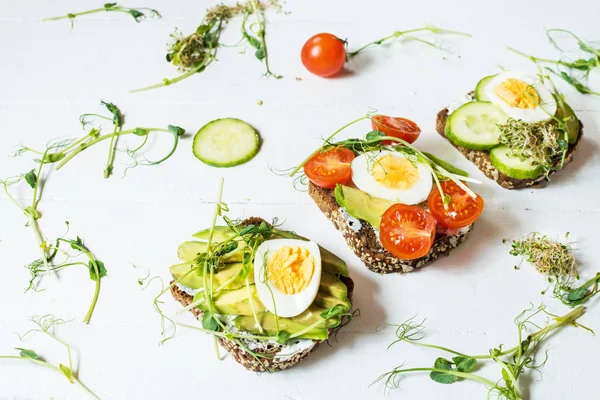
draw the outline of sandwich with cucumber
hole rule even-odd
[[[342,234],[349,246],[371,271],[380,273],[407,272],[420,268],[463,243],[483,210],[484,202],[466,183],[481,183],[468,177],[467,173],[429,153],[418,150],[412,143],[419,137],[420,129],[415,123],[407,119],[377,115],[368,115],[345,126],[364,120],[370,120],[372,130],[362,139],[333,140],[339,130],[325,140],[325,144],[314,152],[289,174],[308,185],[308,192],[320,209]]]
[[[226,224],[221,226],[214,225],[193,235],[195,240],[183,242],[178,249],[179,262],[169,268],[173,279],[170,286],[172,295],[201,322],[201,327],[194,328],[214,336],[215,342],[228,351],[236,361],[249,370],[258,372],[283,370],[293,366],[313,352],[320,343],[327,340],[349,321],[353,286],[344,261],[315,243],[292,232],[281,230],[278,225],[255,217],[239,222],[224,217]]]
[[[496,75],[488,76],[480,80],[475,90],[438,113],[436,123],[438,133],[449,140],[464,156],[472,162],[489,178],[494,180],[504,188],[511,189],[543,186],[555,172],[562,169],[572,161],[576,149],[582,137],[583,126],[573,110],[547,77],[533,76],[518,72],[505,71]]]

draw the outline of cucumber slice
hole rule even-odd
[[[491,75],[485,77],[479,81],[476,87],[474,96],[476,101],[490,101],[489,97],[487,96],[485,92],[490,82],[496,75]]]
[[[254,128],[242,120],[234,118],[224,118],[212,121],[205,125],[196,133],[193,143],[193,153],[198,159],[208,165],[216,167],[230,167],[242,164],[253,158],[258,152],[260,145],[260,137]]]
[[[486,150],[494,147],[499,144],[498,138],[500,133],[497,127],[498,124],[505,123],[508,118],[503,112],[489,102],[470,102],[463,105],[453,112],[446,121],[445,130],[445,136],[455,144],[469,149],[482,150]]]
[[[519,157],[510,156],[509,153],[510,149],[505,146],[499,146],[489,151],[491,161],[494,167],[504,174],[515,179],[536,179],[543,171],[541,167],[532,165],[529,160],[522,161]]]

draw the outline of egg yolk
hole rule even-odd
[[[380,158],[373,163],[372,171],[371,173],[375,180],[382,185],[388,188],[394,189],[405,190],[410,189],[419,179],[419,173],[417,169],[408,159],[395,157],[387,155]]]
[[[499,98],[512,107],[523,109],[532,109],[537,107],[540,102],[540,97],[536,90],[529,84],[519,79],[509,78],[495,87],[494,91]]]
[[[308,249],[300,247],[281,247],[274,252],[270,258],[268,265],[268,278],[282,293],[290,295],[299,293],[307,287],[312,278],[315,268],[315,262],[314,258]]]

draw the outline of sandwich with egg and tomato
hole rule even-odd
[[[318,149],[289,174],[304,182],[308,181],[308,192],[320,209],[342,234],[349,246],[371,271],[381,273],[408,272],[421,267],[456,248],[466,240],[475,222],[483,210],[484,202],[465,182],[481,183],[468,177],[467,173],[428,153],[420,151],[412,145],[420,133],[419,127],[408,119],[376,115],[369,115],[354,122],[370,119],[372,130],[362,139],[350,139],[334,142],[333,138],[341,129],[325,140],[325,145]]]
[[[572,161],[574,153],[582,137],[583,127],[581,122],[548,77],[540,75],[533,76],[518,72],[505,71],[496,75],[488,76],[480,80],[474,91],[469,93],[438,113],[436,123],[437,132],[446,138],[468,159],[472,162],[488,177],[506,189],[516,189],[528,187],[538,187],[550,180],[551,175],[560,170]]]
[[[249,370],[260,372],[282,370],[291,367],[313,352],[321,342],[325,341],[352,318],[350,314],[353,284],[344,261],[312,241],[288,231],[281,230],[274,221],[270,224],[260,218],[253,217],[240,222],[232,221],[225,217],[226,225],[208,228],[193,235],[196,240],[183,242],[178,249],[179,263],[169,267],[173,280],[170,286],[172,295],[201,322],[201,327],[193,327],[209,334],[241,364]]]

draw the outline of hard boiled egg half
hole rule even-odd
[[[430,170],[424,165],[417,163],[413,163],[402,153],[384,150],[382,151],[366,152],[356,157],[351,164],[353,183],[361,190],[372,196],[408,205],[412,205],[420,203],[427,199],[432,189],[432,176]]]
[[[548,88],[543,85],[539,78],[530,76],[522,73],[506,71],[497,75],[488,83],[485,93],[491,102],[511,118],[529,123],[533,123],[550,120],[555,115],[557,108],[556,102],[552,94]]]
[[[320,251],[316,242],[293,239],[276,239],[266,241],[259,246],[256,252],[254,263],[254,272],[256,289],[261,301],[270,312],[281,317],[294,317],[306,310],[313,302],[317,294],[321,280],[321,273],[322,269]]]

